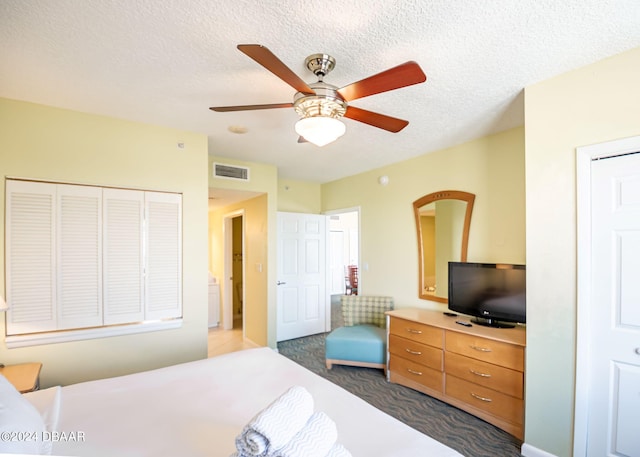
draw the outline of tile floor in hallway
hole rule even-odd
[[[225,330],[220,327],[210,328],[208,332],[208,357],[211,357],[227,353],[255,347],[259,347],[259,345],[247,340],[243,339],[242,324],[234,325],[234,328],[230,330]]]

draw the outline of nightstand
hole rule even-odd
[[[25,364],[7,365],[9,366],[0,367],[0,374],[4,375],[14,386],[20,393],[32,392],[39,389],[39,377],[42,364],[40,363],[23,363]]]

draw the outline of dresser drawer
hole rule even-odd
[[[439,392],[443,392],[443,380],[444,376],[442,371],[436,370],[391,354],[389,362],[389,370],[399,375],[423,385],[426,387]]]
[[[453,397],[470,405],[506,420],[512,423],[519,424],[523,424],[523,401],[515,398],[458,378],[454,376],[447,375],[445,391],[446,395]]]
[[[519,371],[513,370],[446,351],[445,356],[445,371],[448,375],[452,375],[468,381],[497,391],[521,399],[523,398],[523,373]]]
[[[446,350],[475,359],[480,360],[519,371],[524,371],[524,347],[467,334],[451,331],[447,331],[445,344]]]
[[[443,350],[404,338],[392,334],[389,337],[389,352],[394,355],[398,356],[440,371],[443,371]]]
[[[443,348],[444,330],[439,328],[411,321],[392,317],[390,320],[389,333],[418,342],[439,348]]]

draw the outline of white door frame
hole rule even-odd
[[[589,364],[590,346],[591,268],[592,243],[591,230],[591,162],[595,159],[616,156],[640,151],[640,136],[638,136],[577,148],[576,166],[577,170],[577,277],[576,362],[575,392],[574,429],[574,447],[573,454],[577,456],[586,455],[587,449],[587,440],[590,382]]]
[[[233,267],[233,219],[242,216],[242,246],[243,258],[245,258],[245,212],[243,208],[235,211],[228,213],[223,216],[223,242],[224,260],[222,293],[223,305],[223,330],[231,330],[233,327],[233,289],[232,285]],[[245,287],[243,283],[242,292],[242,335],[245,336]],[[242,264],[243,274],[246,278],[245,265],[244,259]]]

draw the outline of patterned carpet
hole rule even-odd
[[[326,370],[324,353],[325,349],[324,344],[326,333],[277,343],[279,352],[299,364],[342,387],[382,410],[407,424],[456,450],[467,457],[520,457],[521,442],[505,432],[469,414],[426,395],[400,385],[387,383],[383,370],[342,366],[334,366],[332,370]]]

